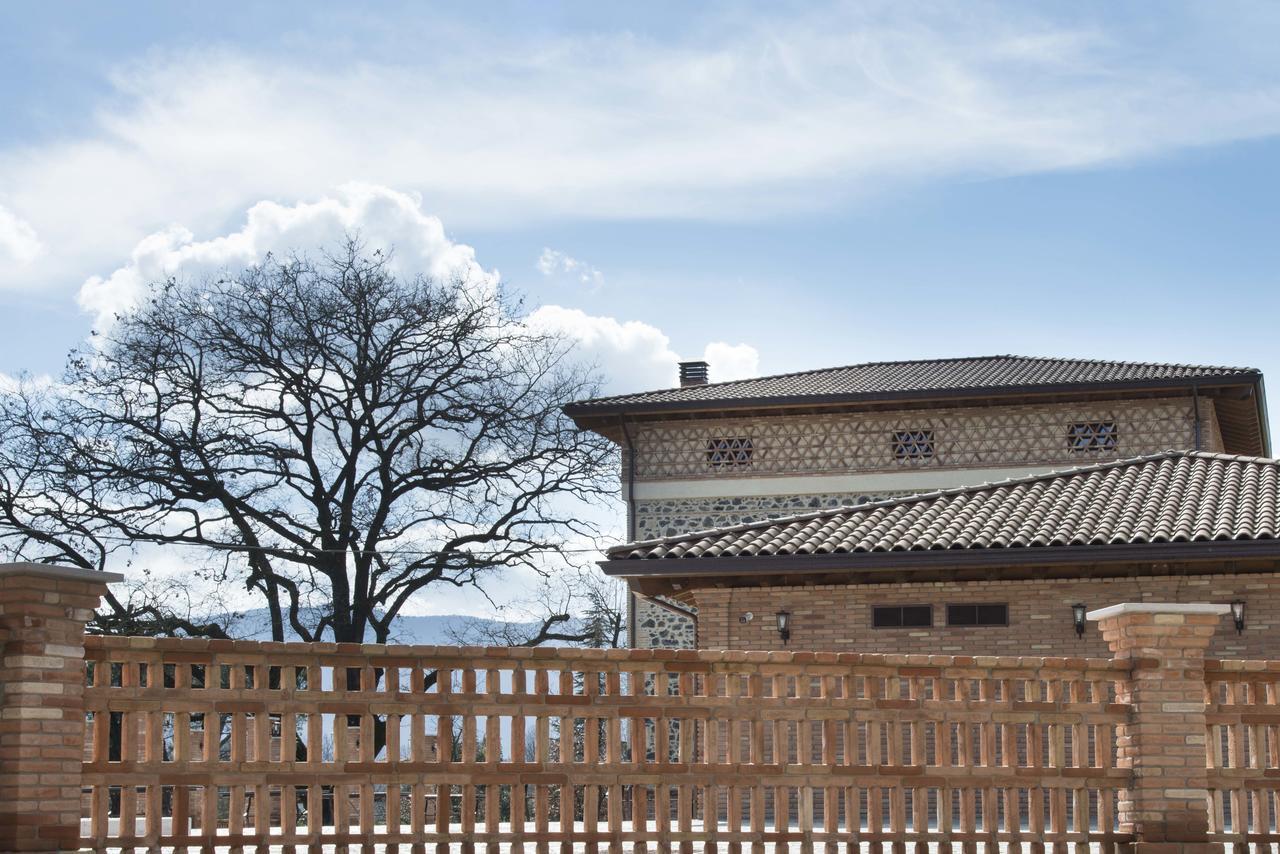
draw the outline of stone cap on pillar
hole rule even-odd
[[[1113,617],[1132,614],[1148,613],[1194,615],[1222,615],[1230,612],[1231,608],[1230,604],[1188,603],[1124,603],[1089,611],[1085,617],[1091,621],[1097,621]]]
[[[0,578],[7,576],[33,576],[52,579],[70,581],[99,582],[105,584],[121,582],[125,579],[122,574],[61,565],[30,562],[13,562],[9,563],[0,563]]]

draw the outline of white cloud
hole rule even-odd
[[[133,249],[128,262],[105,277],[93,276],[83,284],[79,296],[80,306],[93,314],[99,327],[109,323],[114,313],[129,309],[148,284],[173,276],[196,277],[244,267],[261,261],[267,254],[310,250],[332,245],[348,234],[357,235],[369,249],[393,250],[391,267],[405,273],[420,273],[436,277],[459,276],[478,285],[490,287],[497,285],[498,273],[484,270],[477,262],[473,248],[448,240],[440,220],[423,212],[417,200],[403,193],[372,185],[350,184],[319,200],[288,205],[264,200],[249,209],[243,226],[236,232],[206,240],[197,240],[188,228],[177,224],[147,236]]]
[[[572,257],[563,252],[549,248],[544,248],[536,263],[536,267],[544,276],[551,277],[563,275],[575,279],[592,291],[597,289],[604,284],[604,275],[600,270],[585,262]]]
[[[369,42],[366,61],[317,63],[289,50],[259,55],[207,50],[159,54],[115,74],[112,91],[81,136],[0,151],[0,188],[58,256],[23,276],[2,277],[12,287],[69,279],[172,222],[211,232],[253,199],[307,197],[352,179],[417,190],[456,228],[563,218],[767,218],[818,207],[921,178],[1001,175],[1086,166],[1189,146],[1280,132],[1280,66],[1268,44],[1265,8],[1228,15],[1173,14],[1121,33],[1038,18],[1024,8],[860,3],[744,16],[735,7],[683,29],[682,38],[659,42],[631,31],[509,37],[453,27],[444,38],[419,22],[431,47],[408,61]],[[385,22],[388,27],[420,35],[412,19]]]
[[[671,387],[677,384],[679,361],[701,357],[709,362],[712,382],[727,381],[758,375],[759,353],[748,344],[729,345],[721,342],[710,342],[698,356],[681,356],[672,349],[669,337],[658,328],[640,321],[620,321],[611,317],[592,316],[580,310],[558,306],[543,306],[530,315],[530,322],[540,327],[558,331],[576,340],[582,353],[597,364],[606,382],[605,393],[615,393]]]
[[[742,343],[734,345],[722,342],[713,342],[706,345],[702,358],[710,364],[710,378],[713,383],[759,376],[759,353],[754,347]]]
[[[288,205],[266,200],[250,207],[239,230],[202,240],[183,225],[173,225],[147,236],[134,247],[128,261],[107,275],[90,277],[79,290],[80,305],[94,316],[99,329],[108,325],[115,313],[130,309],[149,284],[171,277],[196,278],[253,265],[270,253],[314,250],[341,240],[348,234],[358,234],[369,249],[393,249],[392,264],[400,273],[442,277],[456,275],[484,288],[496,287],[500,275],[481,266],[472,247],[449,240],[441,220],[424,212],[419,200],[386,187],[353,183],[317,200]],[[613,392],[632,391],[674,385],[680,356],[672,348],[666,333],[646,323],[591,316],[577,309],[548,305],[533,312],[530,323],[563,332],[577,342],[582,357],[597,364]],[[712,380],[730,380],[758,373],[758,352],[748,344],[707,343],[700,356],[711,363]]]
[[[29,264],[42,254],[44,249],[35,230],[25,221],[0,204],[0,263],[10,260],[20,265]]]

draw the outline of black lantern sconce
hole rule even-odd
[[[791,633],[791,613],[785,610],[780,610],[775,615],[777,623],[777,630],[784,645],[789,641]]]
[[[1237,630],[1238,634],[1242,634],[1245,624],[1245,610],[1246,604],[1244,600],[1233,600],[1230,605],[1231,613],[1235,627]]]
[[[1085,626],[1087,607],[1084,603],[1077,603],[1072,605],[1073,620],[1074,628],[1078,638],[1083,637]]]

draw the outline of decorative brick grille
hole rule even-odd
[[[1118,432],[1114,421],[1101,421],[1099,422],[1079,422],[1069,424],[1067,438],[1068,448],[1072,453],[1109,452],[1117,450],[1119,446]]]
[[[746,437],[730,438],[720,437],[707,440],[706,452],[707,464],[713,468],[732,467],[747,467],[751,465],[753,452],[752,439]]]
[[[935,455],[934,434],[933,430],[901,430],[892,432],[892,452],[895,459],[901,461],[913,461],[932,460]]]
[[[1107,660],[786,653],[410,647],[86,637],[89,758],[82,771],[88,806],[81,845],[88,848],[317,849],[329,845],[510,845],[513,851],[551,852],[553,845],[689,851],[695,842],[717,845],[826,844],[932,843],[1017,849],[1042,843],[1099,844],[1105,852],[1132,838],[1117,828],[1117,796],[1129,773],[1115,764],[1117,728],[1125,725],[1130,707],[1116,700],[1129,665]]]

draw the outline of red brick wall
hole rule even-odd
[[[785,649],[893,653],[1110,657],[1111,652],[1095,624],[1087,624],[1084,638],[1077,638],[1072,623],[1071,604],[1081,601],[1091,609],[1127,602],[1228,602],[1240,598],[1247,602],[1246,630],[1239,636],[1225,618],[1206,655],[1221,658],[1280,658],[1280,572],[1260,574],[1067,580],[988,581],[908,584],[838,585],[697,590],[698,646],[705,649],[783,650],[776,628],[775,612],[784,608],[792,613],[792,639]],[[1010,624],[1004,627],[947,628],[946,603],[1007,602]],[[926,629],[872,629],[873,605],[933,604],[934,627]],[[745,611],[754,613],[751,622],[739,622]]]

